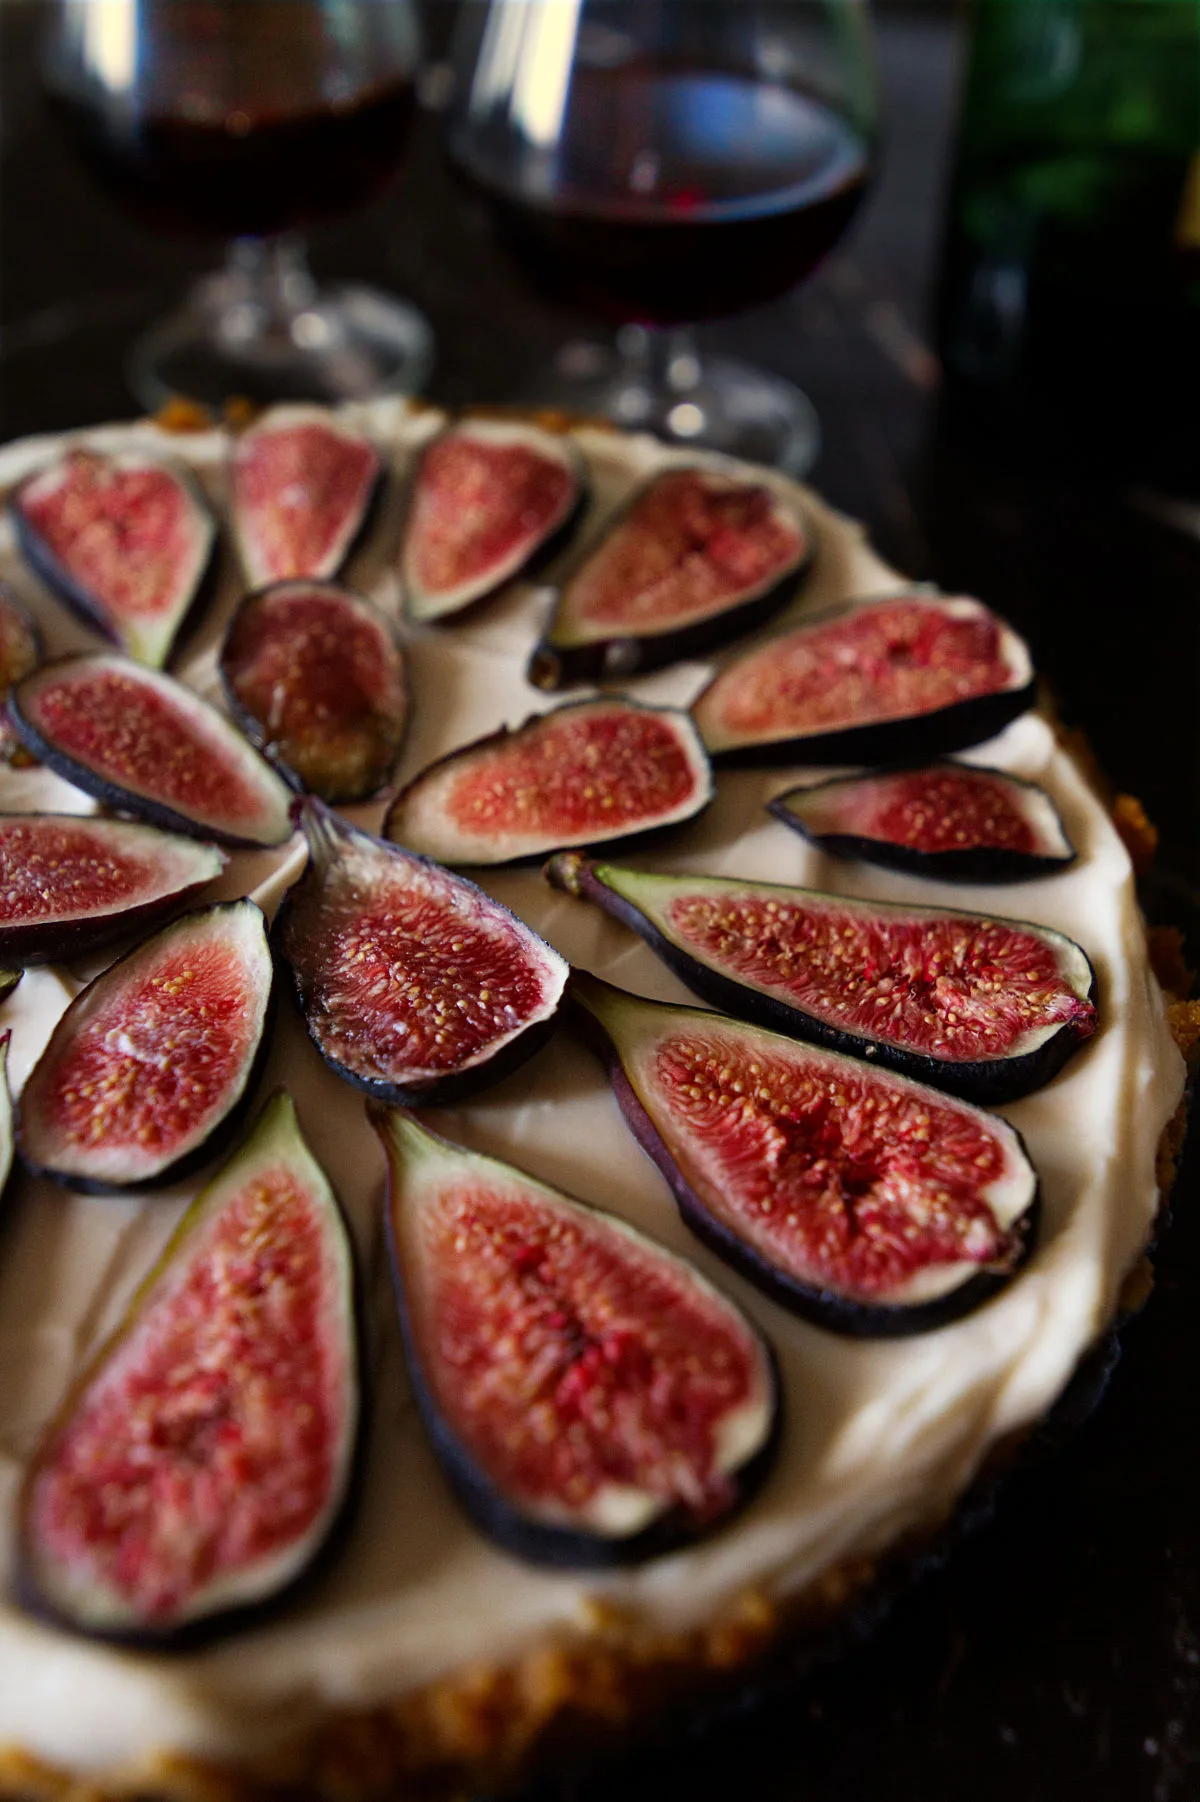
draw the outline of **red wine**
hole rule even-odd
[[[171,115],[136,115],[118,129],[76,98],[52,93],[47,98],[96,180],[118,206],[147,225],[168,230],[224,236],[263,235],[352,211],[386,182],[403,156],[414,106],[413,84],[406,79],[382,85],[341,106],[330,105],[292,113],[232,111],[222,122],[197,121]]]
[[[842,234],[862,197],[870,172],[870,147],[849,121],[814,95],[717,71],[576,67],[558,141],[549,153],[522,142],[517,157],[494,154],[486,134],[451,144],[461,169],[494,207],[506,240],[542,285],[560,296],[623,319],[662,324],[722,316],[779,296],[812,270]]]

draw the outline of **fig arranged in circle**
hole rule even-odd
[[[12,687],[36,667],[42,656],[42,638],[34,620],[9,586],[0,580],[0,760],[11,762],[20,751],[20,742],[7,712],[7,698]]]
[[[249,1102],[265,1059],[273,995],[273,966],[264,914],[252,900],[243,900],[196,910],[174,922],[108,967],[71,1000],[22,1090],[18,1113],[18,1145],[25,1164],[76,1189],[101,1190],[166,1184],[178,1180],[209,1159],[231,1133]]]
[[[230,491],[232,530],[249,583],[255,588],[291,578],[329,579],[338,573],[365,525],[383,471],[380,457],[371,441],[320,406],[291,404],[271,408],[237,439],[231,466]]]
[[[464,878],[351,827],[319,804],[308,804],[302,817],[310,848],[309,868],[285,898],[274,928],[274,942],[291,972],[299,1005],[313,1042],[335,1073],[381,1099],[415,1105],[456,1101],[497,1081],[532,1056],[550,1033],[570,975],[567,961],[512,913]]]
[[[26,963],[67,960],[155,923],[181,909],[223,871],[228,859],[216,846],[177,836],[140,823],[85,816],[46,814],[0,814],[0,957]]]
[[[194,479],[181,468],[135,450],[111,456],[77,446],[21,482],[10,503],[19,543],[32,569],[67,604],[139,662],[154,668],[164,666],[211,565],[216,539],[215,523]]]
[[[165,674],[144,670],[113,654],[66,657],[45,665],[13,690],[9,706],[21,739],[34,755],[71,783],[117,811],[131,813],[161,827],[238,846],[267,846],[281,843],[291,835],[291,792],[268,763],[212,705]]]
[[[121,1322],[71,1389],[36,1451],[21,1495],[18,1560],[21,1592],[35,1609],[88,1634],[153,1646],[187,1644],[228,1629],[295,1586],[308,1571],[346,1508],[358,1438],[360,1382],[352,1252],[336,1198],[300,1132],[290,1097],[282,1091],[269,1100],[251,1134],[193,1202]]]
[[[1042,788],[1005,771],[961,763],[948,762],[834,779],[785,791],[768,803],[769,811],[827,853],[940,879],[984,883],[1026,880],[1069,868],[1076,854],[1052,800]]]
[[[454,1146],[421,1127],[411,1116],[372,1105],[370,1112],[389,1159],[387,1225],[407,1354],[426,1429],[453,1489],[476,1525],[503,1547],[533,1562],[564,1568],[630,1563],[665,1551],[723,1523],[763,1479],[775,1447],[778,1401],[773,1355],[741,1311],[692,1267],[619,1219],[579,1202],[507,1164]]]
[[[464,416],[424,447],[416,466],[402,546],[402,573],[410,617],[424,622],[456,612],[490,594],[554,552],[572,528],[586,494],[584,464],[572,440],[563,433],[517,418]]]
[[[540,857],[557,848],[618,840],[678,823],[695,816],[712,799],[713,779],[708,759],[690,718],[677,709],[645,706],[621,696],[569,703],[467,745],[427,767],[395,797],[384,824],[386,836],[414,850],[451,864],[496,865]]]
[[[576,854],[562,854],[546,867],[551,884],[595,903],[640,934],[688,987],[702,998],[743,1018],[848,1053],[856,1053],[967,1099],[999,1104],[1045,1085],[1096,1028],[1095,977],[1090,962],[1075,942],[1042,925],[949,909],[859,900],[800,888],[703,876],[671,876],[594,863]]]
[[[231,710],[252,741],[303,788],[331,803],[354,802],[374,794],[386,783],[399,752],[409,716],[404,656],[386,620],[370,602],[331,583],[305,580],[280,583],[244,598],[233,618],[221,652],[221,674]]]
[[[764,621],[789,598],[812,556],[812,533],[798,505],[761,480],[761,473],[733,463],[719,466],[669,467],[650,479],[561,584],[548,630],[530,658],[529,681],[544,690],[651,669],[688,657],[702,655]]]
[[[693,706],[693,715],[711,754],[733,762],[851,763],[931,756],[971,745],[991,736],[1032,705],[1036,686],[1029,650],[1013,630],[976,599],[912,593],[866,602],[816,619],[740,654],[715,677]]]
[[[793,1041],[723,1015],[647,1001],[580,974],[573,992],[573,1016],[604,1063],[630,1129],[666,1178],[689,1228],[775,1300],[832,1331],[858,1336],[897,1337],[943,1325],[969,1312],[1007,1283],[1031,1251],[1038,1199],[1038,1182],[1017,1131],[997,1117],[863,1061]]]

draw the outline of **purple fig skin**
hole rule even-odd
[[[1015,883],[1056,874],[1068,869],[1078,858],[1073,846],[1064,856],[981,846],[957,850],[929,851],[851,833],[816,831],[787,805],[792,796],[842,788],[845,778],[833,778],[828,781],[790,790],[765,803],[768,812],[822,851],[845,861],[861,861],[934,880],[981,884]],[[1002,780],[1015,791],[1027,790],[1052,805],[1040,785],[989,766],[970,766]],[[894,773],[903,774],[922,766],[901,765]]]
[[[641,909],[608,887],[587,860],[564,853],[545,866],[550,885],[591,901],[637,933],[694,994],[726,1014],[772,1031],[883,1067],[976,1105],[996,1106],[1015,1101],[1047,1085],[1084,1043],[1070,1021],[1028,1053],[987,1060],[950,1061],[846,1031],[774,996],[762,993],[691,956],[663,934]],[[1064,937],[1034,923],[997,918],[997,923],[1042,936]],[[1094,966],[1077,944],[1067,940],[1085,961],[1090,983],[1083,999],[1095,1004],[1097,986]]]
[[[686,1226],[703,1243],[771,1299],[815,1325],[845,1337],[869,1339],[900,1339],[945,1327],[971,1313],[1004,1289],[1027,1263],[1035,1247],[1041,1219],[1041,1189],[1038,1183],[1028,1206],[1010,1230],[1019,1235],[1019,1251],[1006,1270],[982,1270],[942,1296],[912,1304],[868,1303],[823,1286],[806,1284],[784,1272],[714,1218],[684,1177],[626,1074],[618,1048],[604,1026],[575,991],[569,1012],[572,1026],[602,1063],[630,1132],[667,1182]],[[704,1010],[676,1006],[673,1012],[703,1017]],[[1023,1137],[1011,1127],[1022,1155],[1028,1160]]]
[[[679,1506],[667,1512],[639,1532],[621,1539],[539,1522],[522,1513],[484,1473],[446,1421],[427,1384],[411,1318],[390,1206],[385,1208],[385,1231],[407,1368],[425,1430],[459,1505],[482,1534],[521,1560],[552,1570],[620,1569],[666,1555],[728,1526],[759,1493],[778,1456],[784,1431],[781,1383],[775,1349],[764,1333],[756,1332],[769,1371],[771,1428],[762,1445],[742,1467],[729,1475],[737,1496],[713,1527],[698,1522]],[[386,1147],[386,1108],[368,1101],[367,1115]]]
[[[121,902],[118,911],[59,922],[0,924],[0,956],[28,966],[48,962],[66,962],[114,942],[165,923],[180,913],[219,875],[227,860],[215,845],[210,848],[219,862],[217,869],[171,892],[142,903]],[[108,832],[124,834],[133,823],[70,815],[0,815],[0,828],[9,818],[33,822],[62,820],[94,827],[100,839]],[[158,836],[159,828],[137,825],[134,831]],[[188,838],[188,847],[203,848],[203,842]],[[168,846],[173,835],[161,834]]]

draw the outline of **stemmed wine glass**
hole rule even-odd
[[[232,240],[225,269],[199,282],[180,310],[154,327],[133,347],[129,374],[138,398],[153,408],[174,393],[218,405],[228,397],[344,399],[384,390],[412,391],[422,383],[432,361],[432,333],[420,312],[395,297],[361,286],[318,287],[308,269],[297,227],[351,211],[387,181],[403,156],[412,111],[420,37],[411,0],[55,0],[42,50],[41,72],[47,100],[100,185],[118,205],[152,229],[216,235]]]
[[[620,366],[612,376],[538,395],[652,430],[669,439],[697,443],[803,470],[815,457],[820,437],[811,404],[793,385],[749,365],[699,355],[689,326],[780,296],[811,271],[844,232],[866,189],[874,152],[876,93],[866,0],[489,0],[466,0],[455,44],[457,87],[447,140],[452,160],[496,213],[503,239],[543,287],[623,323]]]

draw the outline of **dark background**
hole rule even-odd
[[[1180,1802],[1200,1795],[1200,1521],[1195,1444],[1200,1417],[1200,1233],[1195,1156],[1177,1184],[1149,1309],[1121,1333],[1121,1358],[1097,1413],[1051,1434],[979,1511],[976,1527],[894,1602],[864,1641],[799,1680],[782,1678],[699,1730],[695,1724],[619,1766],[594,1766],[562,1787],[577,1802],[674,1802],[836,1802]],[[827,444],[813,478],[834,503],[865,520],[883,553],[912,574],[982,595],[1025,631],[1069,721],[1082,727],[1116,785],[1140,796],[1163,833],[1158,870],[1144,897],[1151,916],[1193,927],[1200,871],[1200,541],[1154,520],[1136,491],[1106,477],[1104,446],[1031,436],[999,445],[941,399],[928,322],[962,43],[951,7],[887,5],[876,12],[886,110],[883,174],[847,242],[805,289],[777,305],[701,333],[703,342],[750,357],[801,382],[819,407]],[[212,249],[144,235],[98,202],[41,117],[33,72],[38,0],[1,0],[0,26],[0,439],[130,414],[120,363],[127,340],[213,262]],[[401,181],[366,211],[313,239],[317,272],[362,278],[410,295],[434,320],[439,345],[430,395],[445,402],[511,399],[567,338],[595,332],[592,323],[534,298],[496,254],[488,223],[447,177],[439,155],[437,118],[423,116]]]

